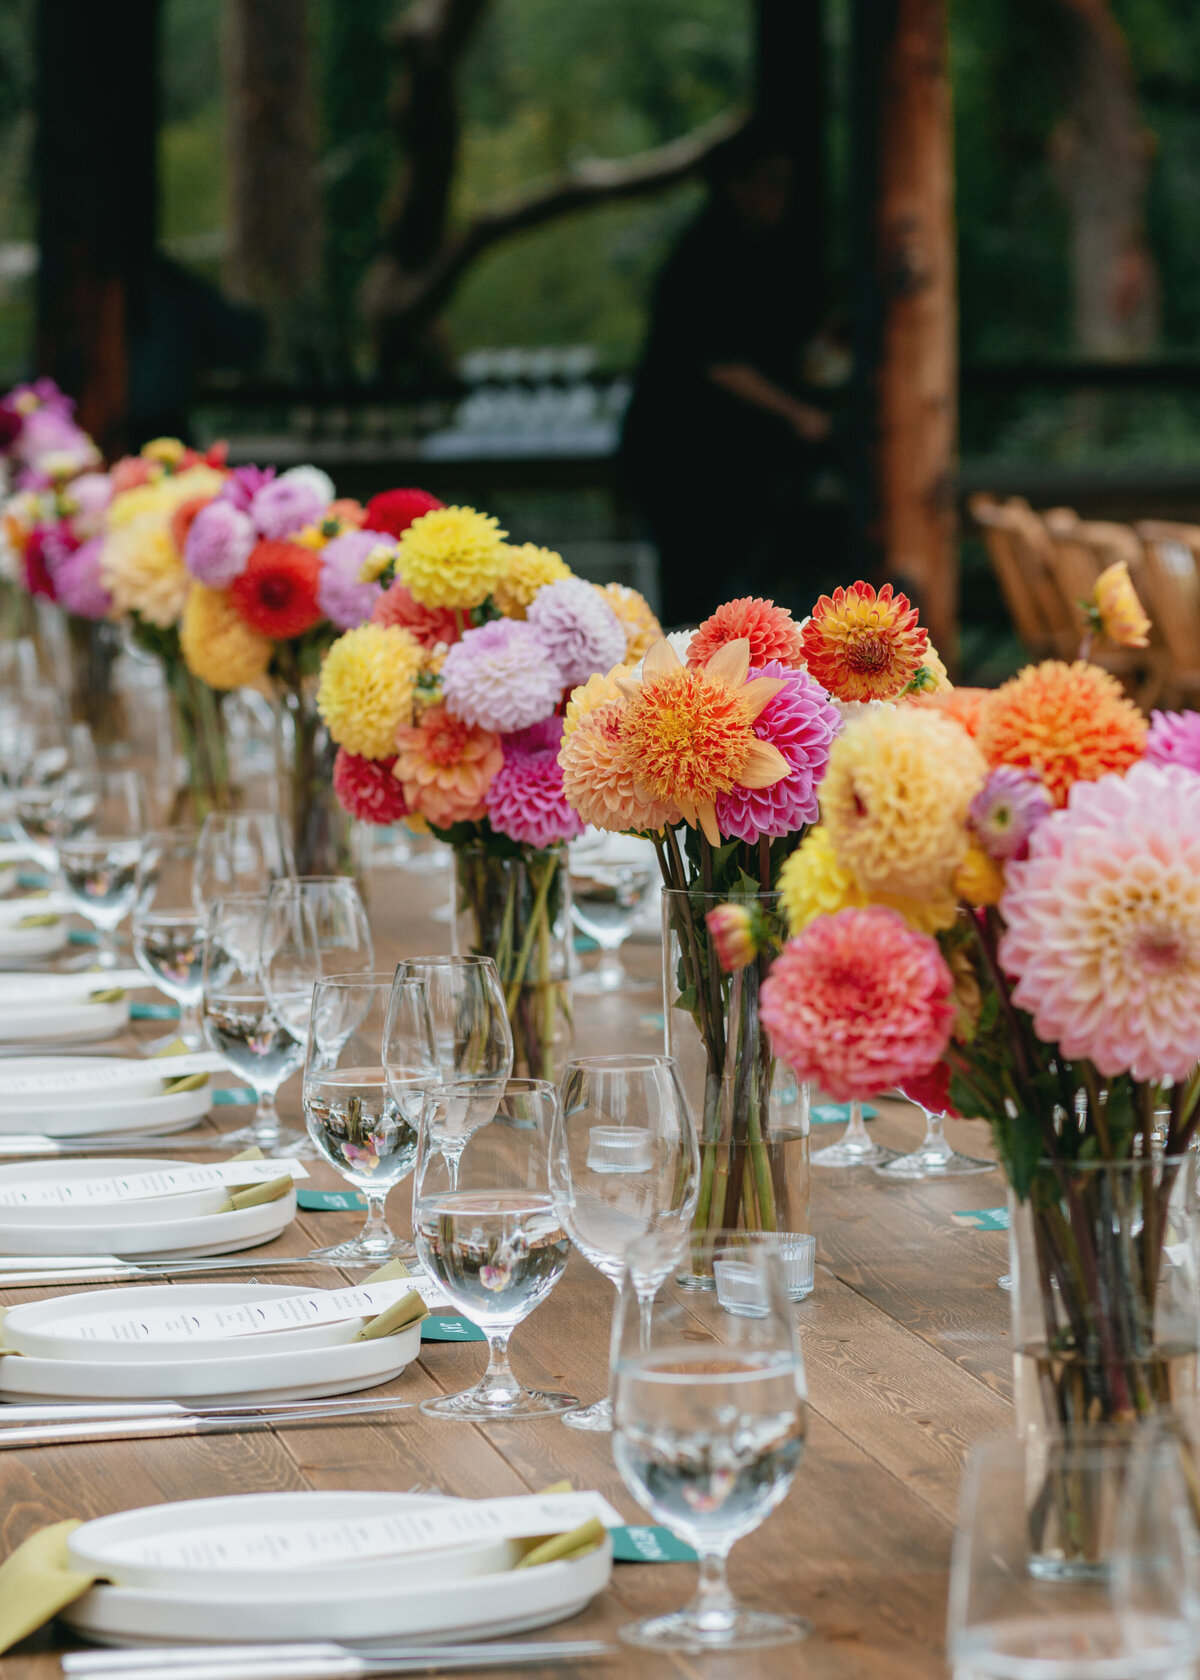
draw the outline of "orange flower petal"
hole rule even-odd
[[[787,686],[787,679],[760,677],[744,684],[739,693],[739,699],[743,702],[745,715],[747,722],[753,722],[762,712],[773,697]]]
[[[647,682],[653,681],[669,675],[675,670],[681,668],[681,663],[674,649],[667,639],[663,638],[652,645],[645,656],[643,667],[643,680]]]
[[[758,789],[773,786],[789,774],[790,766],[778,748],[771,744],[756,739],[749,749],[745,767],[739,779],[741,785],[750,789]]]
[[[727,683],[730,687],[739,688],[746,681],[750,660],[750,644],[747,638],[742,637],[726,643],[713,654],[704,668],[707,677]]]

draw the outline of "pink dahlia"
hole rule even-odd
[[[555,711],[562,694],[565,679],[531,622],[501,619],[467,631],[447,652],[441,673],[445,704],[451,712],[468,723],[503,735],[525,728]]]
[[[327,617],[341,630],[351,629],[371,618],[383,592],[378,582],[362,582],[359,575],[366,558],[385,540],[377,533],[352,528],[329,541],[319,555],[321,565],[318,586],[318,602]]]
[[[340,804],[356,820],[384,826],[398,822],[408,814],[408,807],[401,786],[392,773],[395,757],[379,760],[371,760],[339,747],[333,771],[333,787]]]
[[[542,586],[528,606],[526,616],[562,674],[563,685],[573,687],[584,683],[595,673],[606,673],[625,659],[626,633],[612,608],[596,590],[582,579],[569,577]]]
[[[771,968],[761,993],[761,1015],[776,1054],[788,1062],[801,1080],[812,1080],[837,1101],[861,1100],[927,1073],[946,1051],[955,1016],[952,975],[933,937],[911,930],[896,911],[877,906],[818,916],[798,937],[789,941]]]
[[[249,511],[261,536],[273,540],[281,540],[318,521],[334,497],[334,485],[326,473],[316,467],[307,465],[293,468],[264,485],[254,494]]]
[[[789,765],[788,775],[768,788],[750,789],[738,786],[716,797],[716,817],[722,835],[752,843],[762,835],[778,839],[819,818],[817,788],[825,772],[831,742],[842,726],[840,716],[824,690],[804,672],[789,669],[776,659],[762,666],[749,668],[748,681],[761,676],[782,679],[786,685],[768,703],[753,725],[756,736],[778,748]]]
[[[221,500],[230,502],[241,511],[248,512],[257,493],[273,480],[276,475],[274,466],[262,468],[248,464],[231,469],[217,495]]]
[[[1170,712],[1156,710],[1151,713],[1151,725],[1147,741],[1145,757],[1148,762],[1163,764],[1173,764],[1194,772],[1200,772],[1200,713],[1194,711]]]
[[[197,512],[189,528],[184,549],[184,561],[191,575],[211,589],[226,589],[241,575],[258,540],[254,524],[249,515],[219,495]]]
[[[968,814],[968,825],[990,857],[997,859],[1023,858],[1027,854],[1030,837],[1034,829],[1054,808],[1053,800],[1036,772],[1003,764],[992,770],[984,786],[971,802]]]
[[[112,597],[101,581],[99,563],[103,538],[93,537],[60,560],[54,567],[54,582],[58,603],[69,613],[89,619],[106,618],[112,608]]]
[[[486,796],[487,812],[493,829],[515,841],[542,848],[580,836],[584,828],[577,813],[567,801],[557,754],[561,738],[561,719],[547,720],[556,729],[538,726],[504,738],[504,764],[489,785]]]
[[[1067,1059],[1089,1058],[1106,1078],[1130,1071],[1137,1079],[1186,1079],[1200,1057],[1200,777],[1186,770],[1143,763],[1134,764],[1124,776],[1111,774],[1072,786],[1066,808],[1052,813],[1033,833],[1028,861],[1009,864],[1001,907],[1008,929],[1000,945],[1000,960],[1016,981],[1014,1000],[1031,1013],[1040,1038],[1058,1043]]]
[[[403,583],[397,578],[377,600],[371,614],[373,621],[385,625],[397,625],[409,631],[425,648],[434,648],[439,642],[448,645],[458,640],[461,626],[455,612],[449,608],[427,606],[417,602]],[[380,534],[376,532],[376,540],[383,540]]]

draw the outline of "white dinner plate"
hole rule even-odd
[[[0,1206],[0,1225],[65,1226],[81,1223],[142,1224],[215,1214],[229,1195],[229,1186],[215,1186],[191,1191],[85,1204]],[[108,1156],[89,1159],[37,1160],[0,1167],[0,1189],[52,1177],[56,1182],[130,1176],[158,1172],[170,1164],[158,1158]],[[289,1168],[282,1162],[275,1176],[282,1176]]]
[[[297,1203],[294,1188],[276,1201],[226,1212],[174,1217],[163,1211],[141,1223],[121,1218],[109,1220],[106,1210],[90,1210],[75,1223],[26,1223],[5,1221],[6,1210],[0,1209],[0,1268],[3,1256],[118,1255],[124,1258],[161,1257],[180,1259],[230,1253],[271,1241],[281,1234],[294,1217]],[[106,1162],[88,1163],[102,1168]]]
[[[113,1103],[102,1103],[72,1098],[67,1106],[57,1109],[0,1109],[0,1136],[30,1133],[59,1138],[98,1136],[108,1133],[169,1132],[185,1129],[207,1112],[212,1103],[213,1093],[210,1086],[172,1093],[157,1092],[154,1096]]]
[[[341,1490],[284,1492],[204,1498],[131,1510],[86,1522],[67,1541],[73,1563],[120,1586],[189,1596],[216,1593],[238,1599],[271,1600],[326,1596],[352,1585],[356,1596],[392,1592],[400,1576],[406,1585],[423,1580],[449,1581],[507,1570],[520,1558],[520,1548],[511,1541],[496,1539],[397,1555],[383,1542],[370,1545],[361,1525],[412,1512],[416,1504],[440,1507],[447,1502],[437,1497]],[[223,1562],[231,1538],[253,1547],[253,1563],[240,1551]],[[354,1557],[339,1556],[339,1540],[347,1531],[358,1552]]]
[[[14,890],[18,883],[19,870],[15,863],[5,863],[0,856],[0,896],[6,897]]]
[[[223,1359],[249,1353],[289,1352],[312,1347],[343,1345],[351,1341],[366,1321],[361,1317],[246,1336],[99,1342],[85,1334],[81,1321],[94,1314],[134,1316],[148,1307],[168,1307],[177,1311],[214,1306],[238,1306],[250,1301],[274,1300],[314,1291],[245,1281],[240,1283],[124,1286],[80,1292],[10,1308],[4,1320],[3,1345],[25,1355],[44,1359],[93,1360],[101,1353],[105,1363],[160,1362],[166,1359]]]
[[[0,961],[11,963],[26,959],[35,960],[57,953],[68,943],[68,929],[65,921],[60,917],[52,924],[21,928],[11,921],[0,924]]]
[[[189,1361],[178,1357],[158,1362],[60,1360],[15,1356],[0,1358],[0,1400],[164,1400],[216,1404],[259,1403],[281,1400],[320,1398],[349,1394],[388,1382],[401,1373],[420,1353],[419,1323],[392,1336],[338,1346],[262,1354],[250,1353],[226,1359]]]
[[[96,1586],[60,1614],[77,1631],[98,1643],[121,1646],[312,1640],[445,1641],[502,1637],[561,1622],[579,1613],[611,1581],[612,1543],[608,1540],[582,1558],[458,1579],[414,1581],[397,1570],[388,1590],[360,1594],[344,1588],[325,1594],[267,1600],[235,1599],[225,1593],[203,1596],[117,1586]]]
[[[0,1112],[27,1112],[77,1109],[87,1097],[87,1078],[102,1073],[105,1081],[94,1093],[97,1106],[113,1106],[161,1094],[163,1080],[171,1076],[162,1063],[167,1059],[102,1056],[83,1057],[58,1055],[11,1058],[0,1064]],[[25,1088],[28,1080],[37,1079],[37,1089]],[[108,1070],[119,1070],[120,1077]]]
[[[52,1043],[57,1042],[93,1042],[113,1037],[123,1029],[129,1020],[130,1003],[128,997],[109,1002],[75,1001],[56,1005],[36,1004],[24,1007],[6,999],[0,1000],[0,1042]]]

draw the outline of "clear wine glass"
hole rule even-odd
[[[366,973],[319,979],[313,987],[303,1086],[303,1104],[308,1134],[322,1157],[367,1198],[369,1212],[362,1230],[351,1240],[313,1252],[312,1259],[416,1261],[416,1249],[394,1236],[384,1216],[387,1193],[414,1170],[423,1094],[435,1076],[432,1036],[422,985],[408,981],[395,999],[392,975]],[[410,1043],[423,1053],[410,1081],[385,1077],[382,1059],[383,1032],[391,1006],[410,1023]]]
[[[647,1315],[642,1309],[641,1243],[631,1248],[613,1330],[613,1454],[628,1492],[655,1518],[689,1543],[700,1555],[699,1591],[687,1607],[621,1627],[619,1637],[629,1643],[665,1651],[731,1651],[790,1643],[812,1631],[803,1619],[742,1606],[731,1594],[726,1575],[727,1556],[737,1540],[754,1531],[787,1495],[803,1452],[806,1392],[803,1366],[780,1248],[769,1233],[705,1232],[692,1236],[687,1274],[714,1278],[712,1291],[682,1291],[675,1283],[661,1287]],[[650,1264],[655,1258],[657,1238],[650,1236]]]
[[[1184,1416],[1166,1415],[1141,1430],[1121,1495],[1115,1526],[1112,1577],[1114,1607],[1129,1650],[1144,1648],[1155,1636],[1146,1637],[1147,1624],[1158,1624],[1160,1641],[1164,1622],[1175,1627],[1166,1645],[1184,1637],[1178,1624],[1182,1610],[1193,1641],[1192,1661],[1200,1651],[1200,1515],[1196,1502],[1197,1474],[1196,1418],[1192,1407],[1186,1407]]]
[[[925,1116],[926,1128],[924,1136],[917,1149],[872,1166],[884,1178],[910,1181],[975,1175],[996,1170],[996,1162],[968,1156],[954,1149],[944,1133],[945,1111],[934,1111],[919,1103],[914,1103]]]
[[[62,833],[57,846],[61,885],[72,902],[73,908],[93,924],[99,938],[93,960],[102,967],[116,967],[121,959],[113,938],[116,928],[135,906],[139,888],[139,869],[149,817],[149,796],[142,773],[131,769],[99,772],[80,778],[80,808],[88,807],[81,831]]]
[[[440,1082],[447,1085],[459,1080],[491,1081],[486,1088],[497,1092],[510,1077],[513,1064],[513,1040],[504,995],[494,960],[483,955],[438,956],[403,959],[396,970],[396,985],[416,978],[425,984]],[[473,1127],[487,1122],[486,1107],[477,1091],[470,1102],[444,1100],[434,1119],[432,1141],[448,1162],[451,1189],[456,1187],[457,1164]],[[385,1037],[385,1066],[395,1059],[406,1066],[411,1059],[400,1021],[390,1024]]]
[[[266,905],[266,894],[241,894],[215,898],[208,909],[203,957],[202,1024],[207,1045],[224,1059],[229,1068],[253,1088],[258,1099],[253,1124],[223,1139],[233,1145],[257,1145],[265,1154],[290,1155],[298,1144],[307,1144],[306,1135],[282,1126],[275,1106],[276,1092],[303,1063],[305,1049],[273,1014],[260,973],[260,940]]]
[[[151,1054],[180,1039],[191,1049],[204,1048],[199,1008],[203,993],[203,958],[206,918],[194,908],[193,877],[197,838],[195,829],[180,828],[153,832],[146,836],[139,866],[137,899],[132,917],[132,944],[135,961],[156,987],[180,1006],[178,1029],[146,1047]]]
[[[810,1165],[828,1168],[845,1168],[865,1165],[879,1167],[895,1160],[899,1153],[876,1142],[867,1131],[862,1111],[862,1101],[850,1101],[847,1128],[834,1143],[812,1152]]]
[[[194,879],[197,908],[203,911],[211,900],[221,895],[253,893],[266,894],[273,880],[295,874],[289,840],[279,815],[263,811],[246,811],[235,813],[210,813],[201,825]]]
[[[346,876],[284,877],[272,882],[268,890],[261,945],[263,982],[274,1013],[300,1043],[307,1039],[314,983],[328,975],[366,974],[374,968],[374,950],[365,908],[357,884]]]
[[[571,852],[572,919],[577,928],[596,942],[600,949],[599,964],[572,980],[576,994],[593,995],[636,989],[651,983],[633,980],[622,962],[620,951],[645,906],[659,875],[654,861],[593,859]]]
[[[547,1416],[568,1410],[579,1403],[572,1395],[526,1389],[511,1371],[507,1349],[512,1332],[546,1297],[564,1272],[570,1245],[550,1195],[548,1160],[558,1095],[548,1082],[520,1078],[503,1084],[487,1079],[430,1087],[423,1106],[414,1187],[414,1232],[420,1261],[456,1308],[481,1327],[489,1343],[489,1363],[483,1379],[469,1391],[421,1403],[428,1415],[473,1420],[513,1420]],[[484,1117],[472,1130],[454,1172],[437,1139],[444,1108],[477,1101]]]
[[[39,691],[38,697],[29,699],[25,724],[18,733],[14,755],[15,768],[10,777],[13,816],[19,836],[33,860],[45,871],[57,872],[59,839],[84,828],[91,804],[84,785],[97,769],[96,753],[87,726],[68,724],[57,696],[48,691]]]
[[[1187,1493],[1159,1475],[1152,1484],[1159,1502],[1149,1514],[1128,1508],[1137,1461],[1132,1439],[1100,1430],[1088,1434],[996,1439],[980,1444],[971,1452],[960,1493],[959,1519],[952,1552],[947,1635],[948,1654],[955,1677],[986,1677],[990,1680],[1101,1680],[1192,1675],[1200,1646],[1196,1624],[1196,1559],[1193,1518],[1185,1519],[1191,1535],[1179,1527]]]
[[[661,1234],[659,1283],[683,1252],[699,1193],[699,1151],[693,1122],[672,1059],[662,1054],[578,1058],[566,1063],[560,1083],[560,1109],[553,1132],[549,1175],[554,1206],[575,1248],[619,1289],[627,1255],[635,1242],[653,1233]],[[590,1406],[567,1414],[563,1422],[573,1428],[601,1431],[612,1430],[612,1403],[607,1395]]]

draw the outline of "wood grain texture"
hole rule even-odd
[[[814,1223],[820,1249],[816,1290],[797,1310],[810,1392],[810,1441],[792,1491],[768,1523],[734,1550],[731,1578],[750,1603],[805,1614],[815,1626],[805,1646],[725,1658],[667,1659],[625,1650],[611,1665],[546,1669],[548,1680],[611,1674],[635,1680],[659,1674],[693,1680],[925,1680],[941,1672],[948,1562],[960,1464],[971,1441],[1010,1426],[1007,1304],[995,1281],[1007,1265],[1003,1238],[954,1226],[952,1212],[1004,1200],[997,1173],[930,1186],[890,1184],[863,1170],[814,1175]],[[558,1420],[484,1427],[428,1418],[416,1410],[350,1427],[340,1422],[238,1435],[40,1449],[0,1455],[0,1550],[4,1554],[45,1523],[182,1498],[297,1488],[406,1490],[420,1485],[472,1497],[536,1489],[562,1477],[602,1491],[631,1522],[644,1519],[614,1470],[609,1438],[566,1429]],[[612,1285],[575,1255],[559,1287],[513,1337],[513,1365],[525,1380],[594,1401],[606,1388]],[[611,1589],[579,1618],[540,1637],[613,1637],[623,1621],[686,1601],[695,1571],[687,1565],[618,1565]],[[445,947],[446,930],[423,912],[442,895],[441,882],[379,872],[372,879],[371,916],[380,968],[400,955]],[[631,990],[614,998],[581,1000],[579,1041],[590,1051],[659,1047],[662,1005],[655,990]],[[484,1367],[482,1345],[425,1344],[420,1361],[390,1388],[415,1400],[469,1386]],[[352,1234],[361,1213],[308,1213],[262,1254],[302,1252]],[[68,1635],[54,1627],[0,1663],[0,1680],[50,1680]],[[882,1140],[909,1147],[921,1135],[917,1115],[900,1105],[886,1105],[874,1126]],[[648,979],[657,972],[657,949],[633,945],[625,957],[632,974]],[[976,1155],[988,1153],[980,1129],[963,1127],[953,1140]],[[280,1100],[286,1119],[298,1119],[298,1079]],[[388,1207],[396,1231],[410,1230],[398,1191]],[[242,1125],[246,1109],[218,1109],[220,1126]],[[338,1185],[332,1169],[310,1166],[314,1186]],[[837,1134],[822,1127],[817,1146]]]

